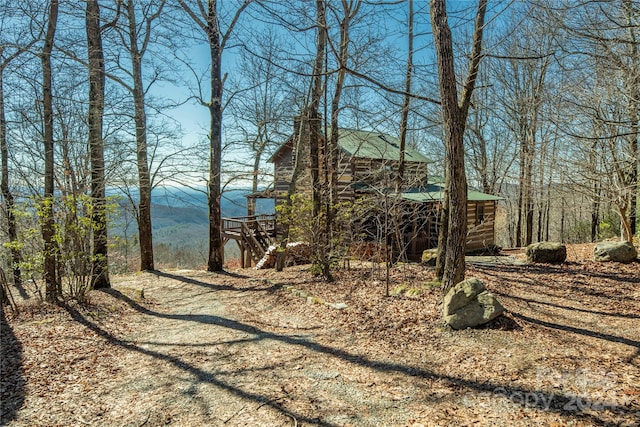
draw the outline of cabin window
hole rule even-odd
[[[484,214],[484,204],[479,203],[477,204],[476,205],[476,216],[475,225],[479,225],[483,223],[485,219]]]

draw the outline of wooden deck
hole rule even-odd
[[[241,255],[241,268],[251,267],[252,261],[257,263],[265,254],[269,246],[275,244],[276,230],[276,215],[255,215],[242,217],[222,218],[223,224],[223,239],[225,244],[230,240],[235,240],[240,249]]]

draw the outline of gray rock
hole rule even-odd
[[[436,264],[438,250],[437,248],[435,249],[428,249],[424,250],[422,254],[421,261],[424,264],[428,266],[435,266]]]
[[[327,303],[328,306],[335,309],[340,310],[347,308],[347,304],[343,303]]]
[[[566,259],[566,247],[564,244],[553,242],[539,242],[527,246],[525,253],[528,261],[534,263],[563,263]]]
[[[636,259],[638,254],[636,249],[632,243],[628,242],[599,242],[594,249],[594,257],[595,261],[611,261],[624,263],[628,263]]]
[[[443,302],[443,312],[446,323],[455,329],[462,329],[470,327],[476,327],[486,323],[494,319],[504,313],[504,308],[499,302],[485,287],[482,282],[474,278],[470,278],[455,285],[446,295]]]

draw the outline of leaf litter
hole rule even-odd
[[[454,331],[443,325],[440,315],[440,291],[433,283],[433,270],[417,264],[398,264],[389,271],[389,297],[385,269],[377,264],[351,262],[351,268],[338,270],[333,284],[310,275],[306,266],[291,267],[282,272],[249,269],[220,274],[185,270],[115,276],[113,290],[90,292],[88,305],[52,306],[23,301],[18,314],[2,322],[2,356],[0,390],[3,425],[115,425],[121,426],[166,425],[327,425],[332,426],[553,425],[557,426],[638,425],[640,416],[640,264],[622,264],[590,262],[591,245],[570,245],[568,262],[558,265],[468,264],[467,277],[479,277],[506,307],[507,314],[482,328]],[[523,260],[523,252],[511,251],[509,256]]]

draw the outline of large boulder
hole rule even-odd
[[[425,249],[422,254],[421,261],[422,263],[428,266],[435,266],[436,264],[438,249]]]
[[[537,263],[561,263],[565,261],[567,256],[566,247],[564,244],[553,242],[540,242],[528,245],[525,252],[528,262]]]
[[[480,326],[494,319],[504,313],[504,308],[494,296],[488,291],[480,280],[474,278],[470,278],[457,284],[445,295],[443,303],[443,313],[446,323],[455,329],[461,329]]]
[[[594,249],[594,257],[595,261],[611,261],[625,263],[629,263],[637,258],[637,251],[633,244],[629,242],[599,242]]]

